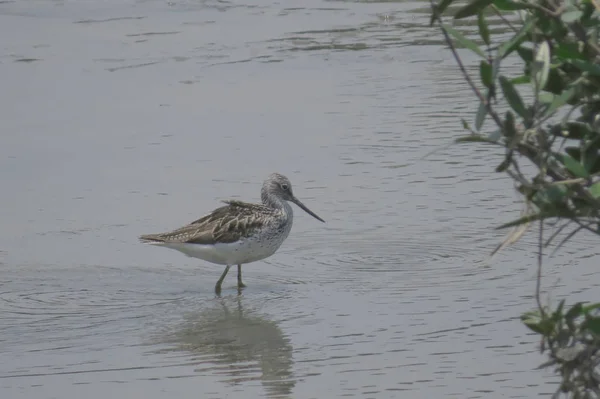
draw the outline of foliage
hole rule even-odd
[[[542,351],[547,345],[550,359],[539,367],[547,367],[554,366],[556,370],[562,377],[562,382],[555,396],[559,396],[560,393],[566,393],[575,398],[597,398],[600,394],[599,386],[600,382],[600,316],[597,311],[600,307],[600,303],[586,306],[579,302],[572,306],[569,310],[565,312],[563,299],[554,312],[543,314],[539,311],[528,312],[521,317],[526,326],[543,337],[542,344]]]
[[[539,228],[538,252],[537,311],[523,316],[524,323],[542,336],[542,347],[551,357],[545,366],[555,365],[562,379],[558,395],[563,391],[572,397],[600,397],[600,318],[592,314],[600,305],[574,304],[569,311],[563,312],[564,300],[554,312],[541,305],[540,295],[543,249],[563,236],[556,249],[584,230],[600,236],[600,47],[598,39],[600,32],[600,0],[468,0],[467,4],[452,0],[431,1],[432,10],[430,23],[439,27],[467,83],[471,88],[479,105],[472,126],[466,120],[461,122],[470,133],[456,141],[492,144],[504,151],[504,159],[496,168],[497,172],[509,174],[527,206],[524,215],[498,228],[516,228],[500,248],[519,239],[531,223],[536,222]],[[468,68],[477,72],[469,73],[458,51],[459,47],[474,53],[475,63]],[[473,39],[459,29],[469,23],[477,28],[480,37]],[[482,131],[486,118],[495,125],[490,134]],[[503,29],[490,30],[490,21],[493,16]],[[451,13],[455,27],[445,21]],[[515,59],[521,70],[514,76]]]

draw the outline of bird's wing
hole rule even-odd
[[[250,235],[256,230],[262,228],[273,211],[269,208],[263,205],[247,203],[235,200],[224,201],[227,205],[217,208],[210,213],[187,225],[173,231],[166,233],[145,235],[140,237],[142,240],[149,241],[171,243],[175,242],[182,243],[190,243],[210,245],[217,243],[230,243],[235,242],[246,236]]]

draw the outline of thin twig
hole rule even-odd
[[[568,221],[557,229],[544,244],[545,247],[548,247],[550,244],[562,230],[568,226],[568,225],[573,222],[570,220]]]
[[[589,179],[584,178],[573,178],[575,179],[570,179],[552,182],[547,185],[551,186],[561,185],[576,184],[584,183]]]
[[[525,7],[535,9],[540,11],[551,17],[555,18],[559,17],[563,10],[562,11],[562,6],[558,8],[555,10],[551,10],[532,2],[527,2]]]
[[[473,91],[480,100],[482,102],[487,103],[485,96],[481,92],[475,85],[463,64],[461,59],[456,50],[449,35],[444,27],[440,26],[446,41],[447,45],[449,46],[456,61],[468,84],[469,84]]]
[[[549,186],[563,185],[576,184],[583,184],[588,182],[592,178],[600,175],[600,172],[595,172],[597,173],[590,174],[589,178],[577,178],[561,180],[548,183]]]
[[[458,54],[454,45],[448,33],[441,23],[441,15],[437,15],[437,19],[440,23],[440,27],[444,36],[446,43],[450,48],[453,55],[465,79],[475,94],[479,99],[486,107],[486,110],[491,117],[492,117],[499,128],[503,130],[503,123],[502,121],[496,112],[492,110],[490,103],[476,86],[467,71],[463,64],[462,60]],[[435,9],[435,5],[432,0],[431,1],[431,6],[434,11]]]
[[[492,8],[497,15],[502,19],[504,23],[508,25],[516,34],[518,31],[511,23],[511,22],[507,20],[496,6],[492,4]]]
[[[524,175],[521,171],[518,161],[514,159],[514,156],[512,162],[513,167],[518,175],[524,179],[525,179],[525,177]],[[511,151],[513,151],[512,148]]]
[[[583,228],[584,227],[580,226],[578,227],[570,233],[555,247],[550,256],[552,256],[568,241],[577,233],[583,229]]]
[[[543,230],[544,222],[542,218],[539,222],[538,252],[538,258],[537,256],[538,264],[536,284],[536,299],[539,311],[544,319],[546,315],[544,308],[542,307],[540,295],[541,287],[542,272],[543,254]]]
[[[580,226],[585,230],[587,230],[595,234],[600,234],[599,231],[592,228],[588,225],[583,224],[579,219],[575,218],[571,218],[571,220]],[[593,221],[589,223],[591,224],[589,225],[597,223],[597,221]]]

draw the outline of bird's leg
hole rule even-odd
[[[242,279],[241,264],[238,264],[238,277],[237,275],[238,283],[238,288],[242,288],[246,287],[244,283],[243,285]]]
[[[231,266],[229,265],[227,265],[224,271],[217,282],[215,288],[215,292],[218,294],[220,294],[221,290],[221,286],[223,281],[229,270]]]

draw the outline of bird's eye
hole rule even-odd
[[[287,191],[289,188],[289,186],[288,185],[284,183],[284,184],[281,185],[281,187],[282,189]]]

